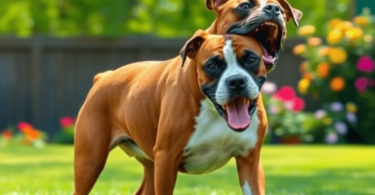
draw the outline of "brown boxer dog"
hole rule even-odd
[[[164,62],[142,62],[114,71],[110,71],[97,75],[94,79],[94,84],[79,114],[75,135],[75,194],[88,194],[103,168],[109,152],[112,148],[119,146],[131,156],[135,156],[145,167],[145,177],[137,194],[172,194],[178,171],[199,174],[212,171],[221,167],[232,157],[236,157],[240,181],[244,194],[264,194],[264,175],[259,155],[262,142],[267,126],[267,121],[261,98],[257,94],[267,72],[273,69],[277,60],[280,48],[286,37],[285,23],[292,18],[297,25],[302,14],[290,6],[286,0],[206,0],[207,8],[216,11],[217,18],[207,32],[213,34],[223,34],[227,32],[256,38],[261,44],[255,44],[251,38],[232,36],[236,55],[226,56],[224,51],[230,51],[230,42],[220,41],[216,35],[217,42],[210,41],[207,34],[200,32],[187,43],[182,53],[182,63],[190,64],[179,71],[176,67],[181,61],[180,57]],[[240,67],[248,62],[242,62],[240,56],[245,56],[260,63],[259,67],[248,68],[244,71]],[[216,56],[203,64],[204,54],[211,55],[210,51],[217,51]],[[236,39],[244,41],[242,47],[251,50],[241,54]],[[221,70],[220,74],[209,72],[211,68]],[[248,92],[247,96],[242,91],[246,88]],[[262,52],[261,59],[255,59]],[[186,55],[196,60],[186,59]],[[246,76],[237,78],[237,74]],[[250,113],[246,113],[246,106]]]
[[[280,51],[282,45],[286,39],[286,22],[292,19],[297,27],[302,16],[302,12],[291,7],[287,0],[207,0],[206,3],[207,9],[216,11],[216,19],[209,29],[206,31],[212,34],[222,34],[226,33],[244,35],[253,37],[262,44],[263,53],[264,53],[263,59],[266,65],[267,71],[268,72],[272,71],[275,67]]]
[[[267,118],[259,92],[262,85],[266,78],[266,69],[263,58],[263,51],[261,45],[251,37],[235,35],[212,35],[200,30],[186,44],[182,50],[181,57],[161,62],[144,62],[127,65],[114,71],[106,72],[95,78],[95,83],[79,113],[75,134],[75,194],[88,194],[96,181],[105,164],[109,151],[118,145],[130,156],[134,156],[144,167],[144,178],[141,186],[136,194],[153,195],[172,195],[178,172],[194,174],[204,174],[222,168],[232,157],[236,158],[239,178],[244,194],[264,194],[264,176],[259,157],[261,145],[267,128]]]

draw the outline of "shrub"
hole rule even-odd
[[[288,86],[284,86],[277,90],[277,85],[271,82],[266,82],[262,88],[262,92],[263,98],[267,112],[269,129],[268,130],[268,138],[266,138],[267,143],[270,141],[274,143],[282,142],[291,142],[295,143],[304,142],[312,142],[314,139],[313,135],[313,131],[316,129],[317,121],[312,113],[304,112],[305,104],[304,100],[296,96],[296,92],[293,88]]]
[[[57,143],[72,144],[73,144],[74,140],[74,135],[75,123],[76,119],[71,117],[70,117],[65,116],[60,119],[61,130],[56,133],[53,137],[53,142]]]

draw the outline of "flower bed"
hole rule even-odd
[[[326,38],[327,44],[323,44],[320,38],[314,37],[314,26],[304,26],[299,29],[299,34],[307,38],[307,44],[298,45],[294,49],[294,53],[306,59],[300,66],[302,77],[298,85],[298,91],[302,94],[309,94],[317,101],[320,108],[315,115],[319,119],[322,126],[316,130],[316,138],[321,142],[325,141],[330,144],[351,142],[360,143],[375,143],[375,122],[373,119],[375,112],[375,71],[375,44],[374,40],[375,30],[375,20],[368,10],[364,10],[363,15],[354,18],[353,22],[334,19],[329,22],[329,31]]]
[[[9,127],[3,131],[0,135],[0,147],[21,145],[30,146],[31,146],[39,148],[44,146],[47,139],[47,134],[35,128],[31,125],[28,123],[24,122],[20,122],[17,124],[17,128],[13,127]]]
[[[30,124],[25,122],[19,122],[16,127],[11,126],[1,132],[0,137],[0,147],[15,146],[23,145],[26,146],[31,146],[35,147],[40,148],[44,146],[48,139],[47,134],[42,131],[37,129]],[[52,138],[52,142],[57,143],[66,143],[71,144],[74,142],[74,138],[75,118],[69,117],[62,117],[60,120],[61,130],[56,133]]]
[[[276,84],[267,81],[262,88],[262,93],[264,102],[268,117],[268,133],[266,138],[266,142],[276,143],[291,144],[308,143],[314,141],[314,137],[313,133],[316,128],[317,120],[312,113],[304,112],[305,104],[304,100],[297,96],[295,90],[289,86],[283,86],[278,91]]]

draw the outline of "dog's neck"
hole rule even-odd
[[[181,83],[183,83],[184,87],[188,90],[190,95],[195,99],[200,100],[197,102],[199,102],[204,99],[205,95],[204,97],[203,93],[202,93],[198,83],[197,64],[192,60],[191,59],[187,59],[185,64],[184,67],[180,68],[180,75]]]
[[[217,19],[215,19],[215,20],[207,30],[206,28],[206,32],[210,34],[218,34],[218,32],[217,27],[218,29],[217,24]]]
[[[180,74],[183,75],[179,78],[182,78],[184,84],[194,97],[199,97],[198,100],[203,100],[205,97],[200,88],[198,82],[197,68],[197,64],[192,60],[191,59],[187,59],[183,68],[181,68]],[[211,25],[206,31],[210,34],[218,34],[217,25],[217,17],[214,22]]]

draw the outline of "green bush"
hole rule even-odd
[[[60,118],[60,122],[61,130],[54,134],[52,140],[54,143],[69,144],[73,144],[74,142],[74,135],[76,118],[65,116]]]
[[[295,90],[289,86],[283,86],[278,90],[275,83],[267,81],[264,84],[262,88],[262,96],[265,108],[267,110],[268,124],[268,130],[265,142],[268,143],[283,143],[288,144],[309,143],[315,141],[314,135],[316,130],[320,128],[321,126],[320,120],[316,119],[313,113],[303,112],[305,105],[305,101],[296,95]]]

